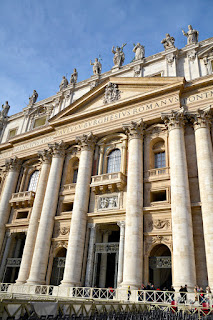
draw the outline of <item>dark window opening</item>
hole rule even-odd
[[[151,192],[151,200],[150,198],[151,202],[153,202],[166,201],[167,199],[166,194],[166,190],[160,190],[162,191]]]
[[[27,211],[19,211],[18,213],[17,211],[16,219],[27,219],[28,215],[29,212]]]
[[[72,211],[73,209],[73,203],[63,203],[62,208],[62,212]]]

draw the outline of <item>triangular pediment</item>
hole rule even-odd
[[[86,115],[95,112],[99,113],[108,109],[113,108],[119,108],[119,105],[125,104],[129,101],[133,102],[133,101],[141,98],[148,95],[153,94],[161,94],[162,90],[168,90],[172,88],[179,87],[184,84],[184,77],[142,77],[138,78],[128,77],[110,77],[105,81],[101,83],[97,86],[82,96],[56,115],[50,120],[50,124],[67,118]]]
[[[199,58],[203,58],[209,56],[213,56],[213,46],[212,44],[204,48],[199,51],[198,56]]]

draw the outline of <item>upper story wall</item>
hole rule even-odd
[[[71,78],[70,84],[64,77],[60,85],[60,91],[55,95],[37,102],[36,94],[32,95],[29,105],[21,112],[9,117],[2,111],[0,115],[0,142],[3,143],[8,141],[16,135],[35,130],[39,127],[47,125],[50,118],[55,115],[81,97],[110,76],[127,77],[184,77],[187,81],[208,75],[213,73],[213,38],[208,39],[197,43],[188,44],[183,49],[178,49],[173,46],[168,47],[163,51],[154,55],[147,57],[142,56],[127,65],[121,66],[114,66],[110,71],[100,74],[93,67],[94,75],[88,79],[77,83],[74,72]]]

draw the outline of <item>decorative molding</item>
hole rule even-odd
[[[144,131],[145,126],[143,122],[143,119],[142,119],[137,122],[135,121],[131,121],[130,124],[123,124],[123,129],[128,136],[129,140],[137,138],[138,139],[142,139],[143,133],[143,129]]]
[[[13,157],[12,157],[8,159],[5,160],[5,166],[7,171],[16,171],[20,169],[21,164],[21,160],[17,158],[19,157],[15,156]]]
[[[175,111],[173,110],[169,113],[163,113],[162,112],[161,117],[165,124],[166,127],[170,132],[172,129],[181,128],[185,125],[186,121],[185,114],[186,116],[186,110],[183,108],[182,107],[179,111]]]
[[[50,152],[53,156],[54,157],[64,157],[65,153],[65,144],[61,139],[61,141],[53,143],[54,144],[48,144],[48,145]]]
[[[45,150],[41,151],[38,151],[37,154],[40,159],[43,163],[49,163],[51,160],[51,155],[50,150],[43,149]]]
[[[198,109],[196,113],[188,113],[188,117],[189,117],[194,126],[195,131],[196,130],[200,128],[210,128],[211,123],[212,123],[213,118],[212,113],[211,106],[203,110],[199,109]]]
[[[95,143],[97,139],[93,134],[91,131],[89,134],[84,134],[81,136],[76,137],[76,144],[77,142],[80,146],[82,151],[83,150],[88,150],[93,151],[95,144]]]
[[[112,209],[119,208],[119,199],[118,195],[111,196],[111,195],[109,196],[99,196],[98,205],[98,210],[108,210]]]
[[[105,89],[105,92],[103,102],[104,104],[108,104],[113,102],[119,100],[121,96],[120,95],[121,92],[120,91],[118,88],[118,85],[113,83],[109,82]]]

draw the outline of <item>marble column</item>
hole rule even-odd
[[[65,152],[64,148],[64,144],[61,140],[61,142],[48,145],[52,156],[52,161],[51,165],[44,198],[40,221],[37,234],[29,277],[27,281],[28,284],[45,284],[45,278],[47,267],[50,247],[54,224],[54,219],[56,212],[57,204],[63,166]]]
[[[69,238],[68,247],[65,266],[64,276],[60,286],[79,286],[81,282],[81,274],[83,259],[85,238],[87,217],[88,207],[89,204],[90,186],[93,158],[94,147],[95,143],[95,139],[92,133],[82,136],[76,138],[76,142],[81,146],[81,154],[79,164],[78,177],[76,185],[74,203],[71,222]]]
[[[206,258],[207,269],[209,285],[213,291],[213,219],[212,215],[213,209],[213,154],[212,143],[210,133],[210,126],[212,121],[211,110],[210,108],[205,110],[198,110],[197,114],[195,114],[193,118],[195,134],[195,138],[197,159],[198,173],[200,194],[201,202],[203,225],[205,246]]]
[[[98,171],[98,175],[104,174],[103,173],[103,162],[104,150],[104,146],[100,146],[100,150],[99,155],[100,153],[99,158]]]
[[[170,169],[171,193],[171,204],[172,226],[173,250],[173,286],[178,291],[181,285],[187,284],[189,289],[192,289],[196,283],[195,260],[194,251],[193,232],[192,221],[191,205],[189,187],[187,162],[186,157],[184,133],[184,127],[185,121],[184,112],[181,108],[180,111],[162,114],[162,117],[169,131],[169,147]]]
[[[125,221],[120,221],[117,223],[120,228],[120,235],[119,248],[118,265],[117,283],[117,287],[119,287],[121,285],[123,278],[123,273],[124,255],[124,249],[125,231]]]
[[[2,250],[3,240],[4,242],[5,230],[5,225],[8,221],[11,207],[9,202],[13,193],[15,192],[16,187],[18,179],[20,168],[20,160],[16,157],[8,159],[5,163],[8,172],[5,183],[1,198],[0,205],[0,251]]]
[[[125,242],[124,261],[123,280],[122,287],[131,286],[131,289],[136,289],[141,285],[142,281],[143,259],[143,133],[142,135],[143,127],[143,121],[141,120],[137,122],[132,121],[131,123],[123,126],[124,129],[129,138],[128,147],[128,167],[127,188],[126,211],[126,221]]]
[[[101,256],[100,268],[99,283],[99,287],[101,288],[105,288],[106,282],[107,263],[107,253],[102,253]],[[109,231],[104,231],[103,234],[103,243],[107,243],[108,241]]]
[[[90,232],[89,247],[88,251],[87,264],[86,271],[85,286],[87,287],[91,287],[92,285],[92,280],[94,264],[94,254],[96,238],[96,224],[91,224],[93,223],[89,224]]]
[[[16,281],[17,284],[21,284],[26,282],[29,276],[34,250],[39,224],[39,219],[41,214],[47,183],[50,167],[50,163],[51,159],[49,150],[45,150],[38,153],[38,155],[42,161],[42,165],[39,179],[35,197],[30,219],[24,248],[18,278]]]
[[[6,243],[3,256],[1,261],[0,274],[0,283],[3,279],[2,280],[4,273],[6,265],[6,263],[9,253],[11,247],[12,235],[8,234],[7,236]]]

